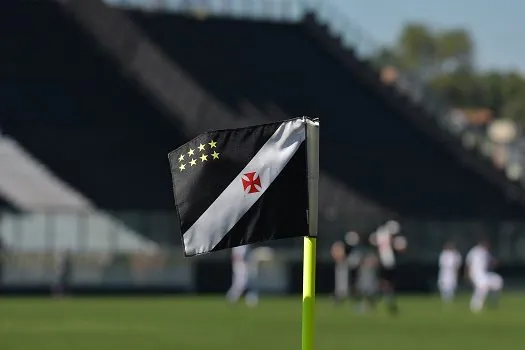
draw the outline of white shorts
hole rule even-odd
[[[455,290],[457,286],[457,277],[455,276],[442,276],[438,281],[438,288],[441,290]]]
[[[473,283],[475,288],[481,289],[498,290],[503,287],[503,280],[501,276],[495,273],[490,272],[485,274],[471,277]]]

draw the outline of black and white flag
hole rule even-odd
[[[242,245],[284,238],[304,236],[308,234],[307,212],[308,206],[307,166],[305,141],[306,137],[306,118],[298,118],[285,121],[236,129],[212,131],[200,135],[173,151],[169,155],[176,208],[179,218],[185,255],[190,256]]]

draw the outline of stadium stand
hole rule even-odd
[[[495,169],[486,169],[478,173],[471,164],[477,155],[463,152],[460,158],[441,143],[436,135],[422,131],[420,124],[409,117],[410,113],[424,114],[424,110],[415,106],[404,97],[392,91],[385,93],[386,87],[379,87],[379,75],[365,62],[359,60],[349,50],[337,55],[334,51],[343,49],[322,41],[338,42],[336,38],[313,32],[324,29],[312,16],[299,23],[289,23],[222,18],[196,18],[174,13],[147,13],[129,10],[128,12],[166,52],[201,84],[232,109],[239,110],[242,102],[249,101],[258,109],[270,115],[269,105],[277,106],[288,115],[317,115],[323,117],[321,160],[325,169],[370,198],[385,205],[405,217],[431,218],[502,217],[519,217],[523,207],[515,198],[524,192],[500,175],[495,181]],[[501,189],[496,183],[512,186],[513,198]]]
[[[124,13],[114,10],[100,1],[75,0],[64,3],[65,12],[72,15],[85,30],[93,36],[109,56],[114,57],[121,67],[130,83],[139,85],[152,102],[166,111],[165,117],[173,122],[178,132],[183,131],[192,136],[199,132],[212,129],[236,127],[267,122],[272,120],[248,101],[244,101],[240,111],[233,111],[208,93],[202,87],[195,83],[191,77],[157,47],[156,43],[142,33],[141,29],[132,22]],[[380,221],[391,215],[387,210],[357,195],[344,184],[324,174],[321,179],[321,217],[324,221],[323,228],[337,231],[359,228],[360,224],[359,218],[366,214]],[[275,108],[274,115],[280,115],[280,119],[285,119],[290,117]]]
[[[9,210],[9,211],[14,209],[14,208],[7,200],[7,199],[0,197],[0,210],[4,211]]]
[[[110,211],[173,210],[173,204],[166,153],[195,133],[220,126],[281,119],[298,115],[315,115],[323,117],[322,160],[325,201],[321,200],[325,225],[332,223],[332,230],[348,229],[362,212],[377,212],[378,221],[385,217],[385,211],[377,202],[405,217],[419,218],[512,217],[519,215],[521,207],[507,198],[497,187],[459,161],[434,138],[422,132],[407,116],[407,109],[400,107],[394,92],[385,93],[371,80],[379,78],[368,66],[347,52],[346,58],[356,63],[352,66],[335,53],[316,28],[315,18],[309,17],[299,23],[235,20],[223,18],[197,19],[177,14],[125,11],[153,40],[147,43],[140,41],[132,23],[121,26],[120,51],[112,58],[107,54],[112,42],[103,41],[96,33],[108,33],[108,27],[96,28],[92,16],[111,22],[105,11],[100,1],[70,1],[69,15],[59,3],[42,1],[27,6],[22,2],[8,2],[1,14],[3,40],[7,49],[4,62],[2,100],[0,125],[57,176],[85,195],[98,207]],[[121,215],[124,221],[143,234],[153,237],[152,226],[163,225],[165,236],[154,240],[179,243],[169,219],[160,224],[147,223],[130,215]],[[170,67],[159,53],[153,52],[158,43],[180,72],[156,80],[138,68],[142,59],[157,70],[157,78]],[[22,27],[20,17],[32,22],[32,28]],[[348,188],[352,188],[374,201],[363,200]],[[178,89],[174,90],[170,77],[177,77]],[[153,214],[151,221],[160,222]],[[100,4],[92,8],[86,4]],[[382,169],[396,169],[387,173]],[[16,38],[8,34],[19,33]]]
[[[1,39],[5,48],[2,58],[2,99],[0,124],[6,134],[14,138],[55,173],[81,192],[86,193],[97,206],[110,209],[164,209],[173,207],[172,194],[166,189],[171,187],[166,154],[183,139],[147,100],[122,77],[118,67],[97,50],[97,46],[74,22],[64,15],[58,4],[51,2],[15,2],[5,8],[0,15],[2,24]],[[31,22],[32,26],[26,27],[23,22]]]
[[[137,242],[142,242],[143,250],[151,246],[149,239],[142,239],[140,235],[155,236],[156,240],[179,240],[172,235],[173,219],[155,213],[138,219],[132,210],[144,209],[149,210],[172,208],[171,184],[166,154],[181,140],[176,131],[169,130],[167,120],[160,118],[147,118],[159,113],[122,78],[118,68],[96,49],[97,45],[63,13],[57,2],[41,2],[7,1],[0,5],[1,39],[3,47],[0,93],[0,124],[5,135],[1,143],[2,165],[9,164],[0,171],[4,202],[10,207],[24,211],[23,215],[14,216],[8,221],[2,220],[3,239],[10,244],[41,242],[42,228],[35,224],[34,216],[43,210],[53,223],[57,217],[53,212],[69,208],[61,216],[74,218],[75,209],[89,213],[85,231],[94,233],[89,235],[94,246],[106,245],[115,249],[135,249]],[[59,221],[66,224],[56,229],[57,238],[78,231],[79,222],[61,217]],[[17,223],[29,236],[28,240],[12,240],[17,230],[5,222]],[[61,240],[57,246],[70,247],[70,240]],[[152,228],[149,221],[157,221],[156,229]],[[107,241],[107,234],[117,238]]]
[[[102,212],[86,214],[79,211],[74,215],[66,211],[61,213],[50,215],[46,213],[5,213],[0,221],[0,238],[6,247],[19,253],[50,251],[77,253],[133,253],[138,252],[145,253],[158,252],[159,246],[154,242],[136,233],[126,225],[116,220],[109,215]],[[83,238],[71,233],[78,230],[79,224],[84,228],[80,229],[84,235]],[[52,227],[52,230],[42,229]]]
[[[51,208],[66,208],[69,210],[81,210],[91,206],[89,201],[66,183],[49,172],[44,165],[30,155],[14,140],[0,135],[0,169],[0,194],[10,202],[16,208],[27,211],[32,211],[39,210],[45,207]]]
[[[4,0],[0,5],[0,40],[3,50],[0,59],[0,125],[8,140],[0,144],[1,164],[10,164],[0,169],[0,208],[25,207],[24,213],[1,210],[0,241],[31,263],[21,268],[15,259],[9,259],[8,283],[37,282],[43,273],[40,252],[67,251],[78,254],[76,275],[88,275],[96,287],[121,285],[137,288],[134,271],[152,262],[139,253],[155,251],[151,256],[159,265],[141,274],[153,285],[184,275],[196,278],[196,290],[222,292],[229,277],[229,260],[220,261],[227,252],[189,264],[181,261],[180,251],[167,246],[181,244],[173,220],[173,204],[166,153],[200,131],[221,127],[239,126],[307,114],[322,117],[321,231],[318,274],[325,293],[331,288],[333,272],[329,254],[330,232],[338,236],[350,228],[369,232],[378,222],[397,214],[413,249],[406,256],[405,275],[410,277],[403,288],[434,289],[434,262],[443,238],[456,235],[465,247],[481,232],[494,237],[503,232],[519,246],[519,226],[509,229],[492,219],[521,219],[520,190],[475,153],[451,145],[457,142],[435,125],[424,103],[416,103],[395,88],[381,84],[380,76],[369,63],[341,45],[342,41],[312,14],[297,22],[249,20],[164,13],[111,10],[99,0],[39,1]],[[85,212],[39,213],[33,209],[43,204],[61,206],[75,193]],[[282,269],[291,276],[290,291],[299,291],[302,284],[299,260]],[[17,168],[30,175],[36,190],[15,181]],[[84,261],[83,252],[96,253],[96,266]],[[282,250],[291,261],[299,257],[298,249]],[[518,262],[520,256],[517,251],[508,255]],[[26,162],[29,158],[35,163],[28,168]]]
[[[251,119],[229,111],[210,97],[199,95],[199,87],[178,84],[178,90],[186,93],[176,95],[188,108],[178,105],[179,115],[171,109],[162,108],[142,86],[129,77],[130,71],[113,59],[79,22],[57,3],[51,1],[27,2],[13,1],[2,5],[2,35],[8,52],[0,59],[6,68],[2,73],[3,82],[0,87],[2,101],[0,123],[4,131],[12,140],[6,144],[18,147],[7,147],[12,155],[14,149],[32,159],[35,183],[42,184],[40,193],[33,191],[29,185],[12,186],[14,177],[13,168],[5,168],[3,172],[12,202],[23,209],[70,207],[89,211],[96,207],[109,213],[120,220],[112,222],[108,213],[90,213],[89,228],[95,242],[112,243],[94,231],[121,233],[118,243],[126,245],[138,233],[161,243],[180,245],[172,214],[173,203],[167,158],[167,153],[195,133],[208,129],[229,126],[239,126]],[[384,220],[386,210],[360,198],[339,181],[324,177],[322,182],[323,190],[322,208],[323,228],[337,232],[371,223],[356,219],[365,213],[375,214],[377,222]],[[10,218],[9,222],[24,222],[25,232],[35,237],[34,242],[39,242],[40,232],[33,215]],[[3,219],[5,240],[12,245],[22,242],[14,240],[12,225]],[[67,232],[66,225],[56,228],[63,247],[71,245],[61,232]],[[267,117],[245,109],[248,114],[257,117],[259,122],[270,121]],[[33,24],[23,29],[20,18]],[[206,124],[205,115],[219,120]],[[62,221],[74,226],[74,221],[61,217]],[[190,101],[204,101],[195,108]],[[39,199],[37,193],[48,196]],[[18,188],[16,199],[12,194]],[[16,38],[7,33],[17,33]],[[147,214],[134,215],[140,211]]]

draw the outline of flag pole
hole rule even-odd
[[[308,224],[309,228],[308,236],[304,237],[303,277],[302,319],[302,350],[314,350],[314,330],[315,316],[314,318],[315,304],[316,244],[318,225],[318,193],[319,171],[319,120],[306,118],[306,125],[307,158],[308,176],[308,195],[309,199],[308,218]]]

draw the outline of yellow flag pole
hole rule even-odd
[[[303,288],[302,311],[302,350],[314,350],[314,338],[315,318],[314,314],[315,304],[315,279],[316,257],[316,237],[304,237],[304,250],[303,273]]]
[[[308,194],[309,198],[308,221],[309,229],[308,236],[304,238],[303,277],[302,319],[302,350],[314,350],[314,344],[315,313],[316,249],[316,243],[318,227],[318,193],[319,171],[319,119],[306,119],[306,133],[308,177]]]

